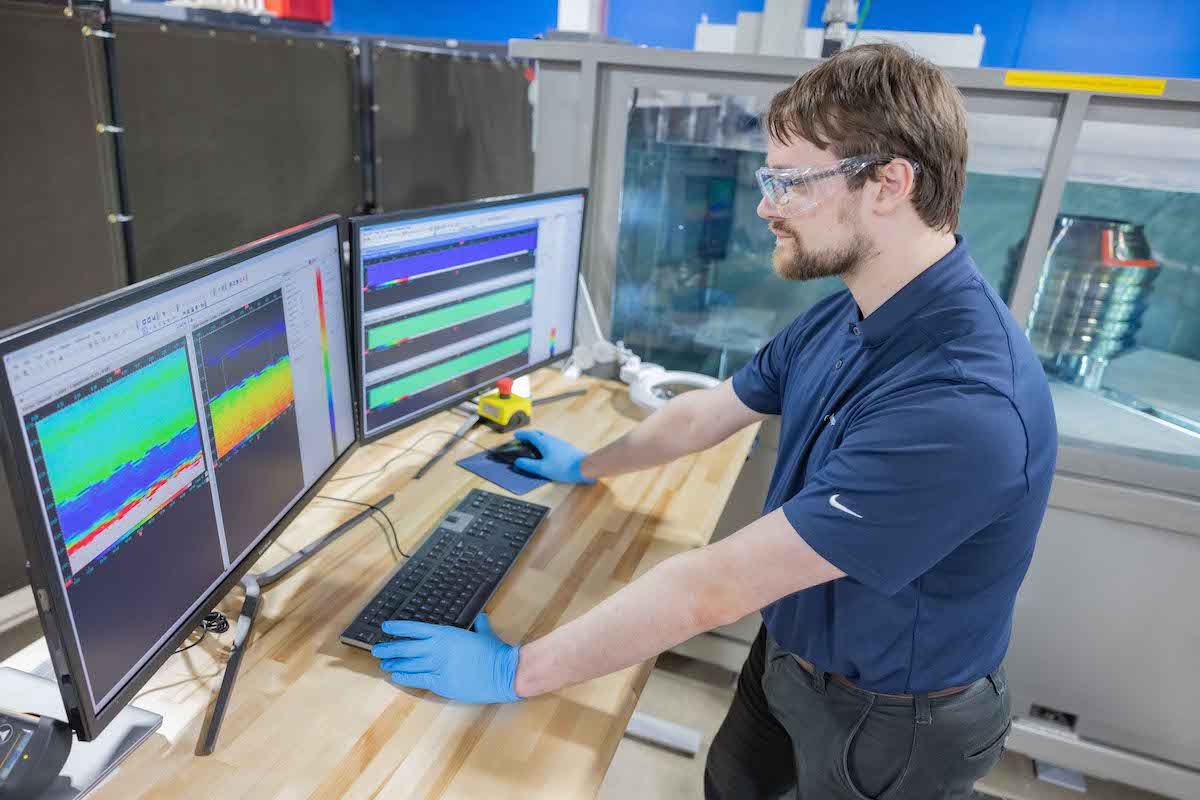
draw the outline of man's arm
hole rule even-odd
[[[539,639],[516,648],[495,636],[485,614],[476,619],[476,632],[410,621],[383,622],[384,632],[400,639],[376,645],[372,651],[394,683],[468,702],[507,702],[556,690],[637,664],[699,633],[736,620],[784,596],[840,577],[844,574],[810,548],[778,509],[721,542],[670,558],[573,621]]]
[[[845,574],[825,560],[806,544],[779,509],[720,542],[668,559],[570,623],[521,647],[513,688],[519,697],[531,697],[595,678],[644,661],[700,633],[733,622],[789,594],[841,577]]]
[[[593,479],[647,468],[669,462],[684,455],[704,450],[714,446],[748,425],[765,419],[766,415],[751,410],[738,398],[732,387],[732,381],[727,381],[712,389],[693,391],[678,395],[627,434],[586,457],[580,465],[580,471],[585,478]]]

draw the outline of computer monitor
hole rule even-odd
[[[586,198],[586,189],[516,196],[436,208],[357,218],[350,221],[360,425],[366,442],[472,397],[502,377],[520,375],[568,356],[572,350]]]
[[[30,564],[30,577],[69,720],[81,740],[94,738],[221,599],[352,449],[355,437],[345,286],[338,217],[327,217],[0,334],[0,440]]]

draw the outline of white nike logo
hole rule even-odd
[[[838,501],[839,494],[835,494],[829,497],[829,502],[831,506],[852,516],[859,519],[863,519],[862,515],[859,514],[846,507]]]

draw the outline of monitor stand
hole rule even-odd
[[[235,627],[234,638],[215,704],[202,729],[198,755],[208,756],[213,753],[258,610],[262,591],[291,572],[372,514],[375,508],[364,510],[271,568],[261,573],[246,574],[240,582],[246,596]],[[394,500],[394,495],[389,495],[375,502],[375,506],[381,508]]]
[[[455,433],[418,471],[414,476],[414,480],[422,478],[440,459],[448,453],[459,440],[464,438],[474,425],[480,421],[479,415],[472,412],[465,420]]]
[[[131,705],[121,710],[98,737],[89,742],[73,741],[70,753],[60,774],[46,791],[40,795],[39,800],[73,800],[84,795],[97,785],[135,749],[150,737],[162,724],[161,716]],[[0,703],[15,710],[66,721],[66,716],[58,686],[54,680],[10,668],[0,668]],[[20,698],[20,702],[14,702],[8,698]]]

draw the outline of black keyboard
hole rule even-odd
[[[479,490],[472,490],[438,525],[413,556],[403,564],[341,635],[341,642],[368,650],[375,644],[396,638],[381,632],[382,623],[389,620],[409,620],[468,628],[483,608],[518,557],[550,508]]]

